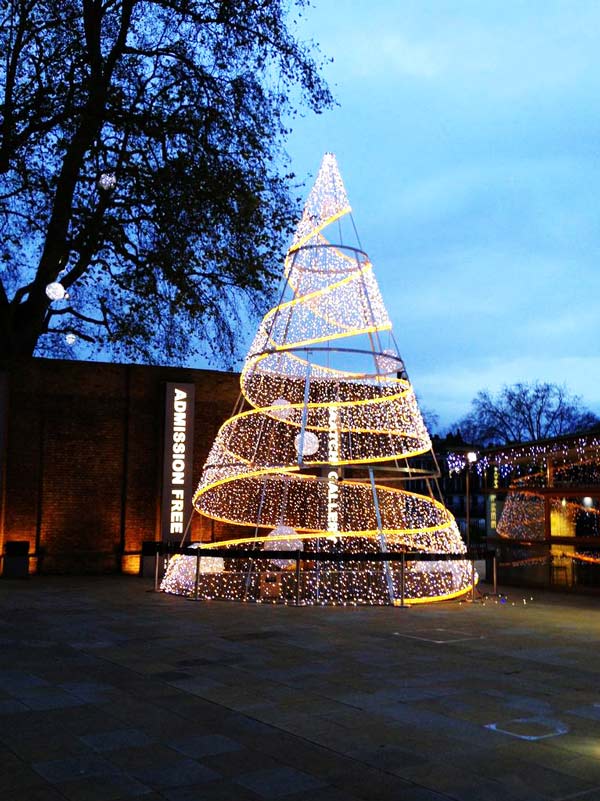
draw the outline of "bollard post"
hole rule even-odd
[[[404,606],[405,582],[405,555],[403,550],[401,556],[401,571],[400,594],[401,601],[400,605],[402,609]]]
[[[200,551],[198,548],[196,551],[196,564],[195,583],[194,598],[197,602],[199,599],[199,586],[200,564]]]
[[[159,557],[160,559],[158,543],[155,549],[154,576],[154,591],[157,592],[159,591]]]
[[[298,606],[300,605],[300,552],[298,549],[296,552],[296,566],[295,570],[296,582],[296,594],[295,605]]]
[[[493,562],[493,596],[497,595],[497,557],[495,552],[494,551]]]

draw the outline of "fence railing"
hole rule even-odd
[[[497,564],[495,551],[480,547],[471,548],[468,552],[458,553],[384,552],[333,553],[324,551],[308,552],[297,550],[276,550],[226,547],[228,548],[202,547],[179,547],[169,543],[155,542],[155,553],[154,587],[158,592],[160,581],[160,556],[172,557],[177,554],[195,557],[196,561],[195,583],[193,596],[195,600],[199,600],[200,568],[202,558],[214,558],[257,561],[286,560],[294,563],[295,583],[295,605],[301,605],[300,590],[302,565],[307,562],[349,563],[356,562],[386,563],[393,562],[400,564],[400,596],[396,605],[402,607],[407,605],[405,582],[406,562],[470,561],[471,565],[471,577],[469,599],[472,603],[475,599],[476,573],[475,562],[485,559],[492,563],[492,573],[493,595],[497,594]]]

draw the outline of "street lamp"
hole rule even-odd
[[[473,451],[469,451],[466,455],[466,537],[467,551],[470,547],[470,471],[471,465],[477,462],[478,457],[477,453]]]

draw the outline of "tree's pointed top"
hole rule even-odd
[[[350,212],[351,209],[345,187],[339,171],[336,158],[333,153],[325,153],[315,182],[305,204],[302,216],[295,233],[292,249],[300,247],[329,224],[335,220]]]

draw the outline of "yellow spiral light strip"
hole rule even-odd
[[[380,337],[391,332],[391,324],[368,257],[361,249],[330,243],[323,231],[352,212],[333,154],[326,154],[285,261],[286,296],[261,321],[241,374],[241,391],[248,408],[226,421],[219,431],[205,465],[193,503],[198,511],[216,520],[253,528],[255,532],[204,547],[265,546],[291,537],[277,534],[279,527],[304,546],[303,601],[310,603],[393,603],[400,591],[399,563],[310,563],[310,552],[404,551],[462,553],[465,549],[452,514],[437,500],[389,484],[389,472],[411,474],[411,461],[431,452],[431,442],[397,349],[383,348]],[[416,602],[454,597],[470,589],[471,571],[467,561],[407,563],[404,595]],[[245,598],[258,580],[248,566],[245,580],[233,564],[220,574],[201,575],[200,597]],[[285,601],[292,589],[284,574],[272,600]],[[181,592],[175,568],[165,580],[165,589]],[[385,477],[375,481],[373,467],[386,468]]]

